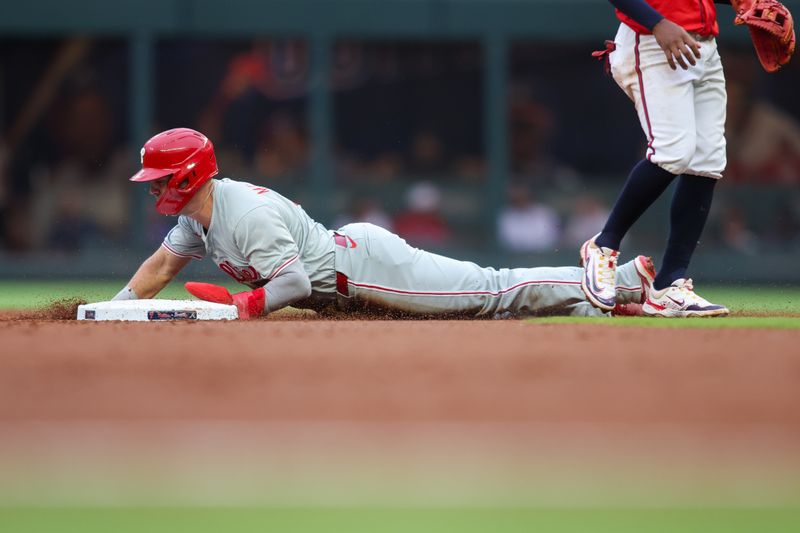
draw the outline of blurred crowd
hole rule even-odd
[[[369,221],[397,232],[414,244],[435,249],[456,246],[497,247],[511,253],[547,252],[577,246],[602,227],[614,194],[644,149],[644,138],[624,96],[588,55],[592,44],[516,43],[511,52],[508,103],[509,170],[500,211],[487,213],[482,50],[477,42],[339,41],[333,49],[330,81],[337,204],[331,228],[353,221]],[[137,164],[137,151],[128,140],[128,51],[124,40],[69,39],[0,41],[0,251],[57,250],[65,253],[129,244],[131,236],[132,191],[126,179]],[[222,173],[302,196],[309,184],[310,164],[309,104],[310,56],[307,44],[296,38],[228,41],[168,39],[157,43],[154,101],[156,118],[151,131],[180,126],[196,127],[214,139]],[[761,73],[750,49],[723,50],[728,78],[728,122],[729,164],[704,244],[745,253],[800,244],[800,104],[774,88],[800,82],[800,68],[791,65],[777,82]],[[151,217],[148,236],[156,244],[169,222]]]

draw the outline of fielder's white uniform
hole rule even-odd
[[[550,314],[581,316],[597,316],[603,314],[587,302],[580,284],[583,269],[578,267],[552,267],[504,269],[484,268],[473,263],[455,260],[411,247],[401,238],[377,226],[365,223],[349,224],[334,232],[313,221],[301,207],[272,190],[228,179],[214,180],[212,219],[207,230],[190,217],[180,216],[177,224],[166,237],[162,246],[175,255],[200,259],[207,255],[227,274],[252,288],[264,286],[267,291],[267,309],[271,311],[288,304],[303,307],[317,308],[335,301],[343,309],[374,306],[411,314],[430,315],[457,314],[475,316]],[[270,283],[292,270],[301,270],[311,283],[311,296],[299,302],[290,295],[269,294]],[[620,303],[639,302],[641,295],[641,282],[631,261],[618,269],[618,298]]]
[[[611,72],[616,82],[634,103],[643,130],[648,140],[646,156],[648,160],[675,175],[688,174],[720,179],[726,164],[726,143],[724,133],[727,98],[722,64],[714,36],[693,35],[699,43],[701,56],[696,65],[690,65],[687,70],[670,68],[665,54],[652,35],[638,33],[622,22],[614,41],[616,48],[609,56]]]

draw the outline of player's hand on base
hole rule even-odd
[[[687,61],[692,65],[696,65],[696,59],[701,57],[699,43],[680,26],[665,18],[655,25],[652,31],[657,42],[664,52],[671,69],[676,70],[676,61],[685,71],[689,68]]]
[[[262,315],[265,308],[265,292],[263,288],[232,294],[224,287],[212,284],[199,282],[186,282],[185,287],[188,292],[194,296],[203,300],[221,304],[234,305],[237,307],[239,319],[245,319],[254,318]]]

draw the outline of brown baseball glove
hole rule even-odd
[[[747,25],[760,62],[767,72],[775,72],[783,65],[789,62],[795,49],[795,35],[792,16],[788,9],[782,4],[776,0],[731,0],[736,16],[734,21],[735,25]]]

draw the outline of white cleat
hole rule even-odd
[[[703,317],[726,316],[730,313],[726,307],[711,303],[695,293],[691,279],[678,279],[669,286],[659,291],[651,289],[645,302],[642,307],[643,314],[647,316],[670,317],[680,318],[687,317]]]
[[[613,311],[616,304],[616,268],[619,251],[597,246],[594,241],[597,235],[581,246],[580,254],[584,269],[581,286],[589,302],[595,307],[605,311]]]

